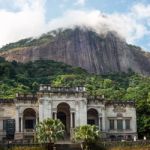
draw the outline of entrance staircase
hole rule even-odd
[[[56,150],[81,150],[80,144],[76,143],[74,143],[70,140],[70,136],[66,135],[63,140],[59,140],[56,144]]]
[[[69,143],[71,144],[67,143],[69,144],[56,144],[56,150],[81,150],[80,144]]]

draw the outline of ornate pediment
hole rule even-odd
[[[115,105],[113,111],[116,112],[126,112],[126,108],[124,106],[120,106],[118,104],[116,107]]]
[[[117,117],[123,117],[123,114],[121,113],[117,113]]]
[[[41,97],[39,100],[40,105],[41,104],[43,103],[43,99]]]

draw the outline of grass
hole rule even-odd
[[[15,147],[11,150],[45,150],[41,147]]]
[[[140,145],[142,146],[123,146],[113,147],[105,150],[150,150],[150,145],[142,145],[144,146]],[[14,148],[10,150],[45,150],[45,148],[43,147],[14,147]],[[96,150],[102,150],[101,149],[101,148],[97,148]],[[95,149],[96,148],[92,149],[93,150],[95,150]]]
[[[136,146],[130,147],[126,146],[128,147],[123,147],[119,146],[119,147],[110,148],[109,150],[150,150],[150,145],[146,145],[148,146]]]

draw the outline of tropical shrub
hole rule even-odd
[[[36,136],[39,143],[53,143],[57,141],[58,139],[63,138],[64,132],[64,127],[63,123],[59,120],[54,120],[49,118],[47,119],[46,119],[41,122],[39,122],[39,123],[36,127]]]
[[[81,142],[81,148],[84,150],[89,150],[90,148],[90,144],[96,142],[96,141],[100,136],[100,132],[96,126],[94,125],[85,125],[83,126],[82,126],[75,128],[74,136],[75,140]]]

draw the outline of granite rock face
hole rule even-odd
[[[74,28],[76,29],[68,29],[61,31],[57,32],[49,42],[36,46],[22,47],[1,52],[0,56],[7,58],[5,59],[9,61],[17,60],[15,61],[26,63],[24,62],[39,60],[43,59],[47,59],[65,63],[73,66],[77,66],[86,69],[89,73],[103,74],[115,72],[128,72],[129,68],[135,72],[146,75],[150,75],[150,54],[143,51],[139,47],[129,45],[123,40],[114,32],[109,32],[105,35],[100,35],[93,31],[88,29]]]

